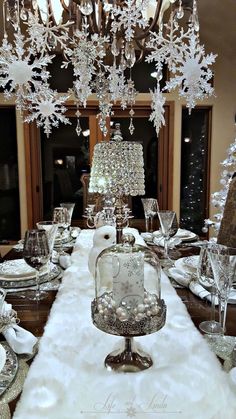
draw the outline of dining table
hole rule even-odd
[[[51,311],[56,299],[58,290],[47,291],[47,297],[43,300],[37,303],[34,301],[22,298],[15,293],[9,293],[7,296],[7,302],[11,304],[14,310],[16,310],[21,326],[32,333],[40,339],[44,335],[45,327],[48,321]],[[198,331],[199,329],[199,325],[202,321],[210,319],[211,309],[209,301],[200,299],[187,288],[179,287],[175,287],[175,292],[186,308],[191,320]],[[227,335],[232,336],[236,336],[236,324],[235,320],[236,316],[236,305],[229,305],[227,315]],[[186,256],[197,255],[199,252],[199,248],[195,246],[190,245],[178,246],[173,257],[180,258]],[[13,249],[5,255],[4,260],[8,260],[22,258],[22,253]],[[9,403],[11,414],[13,415],[20,397],[20,395]],[[159,246],[152,246],[151,249],[159,255],[162,250]],[[141,417],[136,408],[136,414],[134,409],[133,412],[133,417],[137,415],[137,418]],[[88,419],[90,418],[89,414],[82,414],[81,418]],[[172,418],[181,417],[177,411]],[[67,249],[68,253],[73,253],[73,248]],[[96,418],[94,414],[90,412],[92,418]],[[27,362],[31,366],[32,359]],[[64,419],[73,419],[69,416]],[[73,418],[78,418],[76,414]],[[132,415],[132,409],[129,414]],[[56,415],[54,419],[58,419]],[[47,415],[44,417],[47,419]]]

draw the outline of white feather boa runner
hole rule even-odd
[[[92,231],[83,230],[79,236],[72,258],[73,263],[65,272],[56,300],[52,308],[50,316],[40,343],[39,352],[30,368],[21,398],[14,413],[14,419],[124,419],[128,418],[143,419],[223,419],[235,419],[236,399],[236,389],[230,386],[229,376],[223,372],[219,363],[203,338],[194,326],[182,302],[170,284],[166,276],[162,276],[162,295],[167,304],[168,313],[166,326],[157,333],[135,340],[142,344],[143,349],[152,354],[154,366],[145,372],[120,374],[108,372],[103,365],[104,358],[113,348],[120,338],[105,334],[94,327],[91,320],[90,305],[94,295],[94,283],[88,269],[88,254],[92,244]]]

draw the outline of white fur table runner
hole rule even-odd
[[[65,272],[39,347],[39,352],[30,368],[24,387],[23,393],[15,411],[14,419],[130,419],[234,419],[236,415],[236,389],[231,387],[228,375],[222,371],[221,366],[203,338],[193,324],[185,307],[164,274],[162,278],[162,295],[167,305],[167,323],[161,331],[145,337],[135,339],[153,357],[154,366],[145,372],[120,374],[107,371],[103,364],[105,356],[109,353],[121,338],[105,334],[94,327],[91,320],[90,304],[94,296],[94,284],[87,267],[88,255],[92,242],[92,231],[84,230],[80,234],[72,256],[73,263]]]

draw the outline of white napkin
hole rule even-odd
[[[52,257],[52,262],[55,264],[59,264],[63,269],[67,269],[70,265],[71,267],[71,256],[68,254],[64,253],[60,255],[57,251],[53,250]]]
[[[171,268],[167,271],[173,279],[179,284],[189,288],[192,292],[200,298],[202,299],[206,299],[211,302],[211,293],[198,283],[192,280],[193,278],[192,274],[189,272],[176,268]],[[231,304],[236,304],[236,291],[235,289],[231,289],[229,296],[228,303]],[[218,305],[218,299],[219,298],[215,297],[215,304]]]
[[[14,323],[15,324],[10,324],[8,328],[6,329],[2,333],[8,343],[16,354],[32,354],[33,352],[34,345],[36,344],[38,339],[30,332],[26,330]],[[3,306],[2,313],[6,313],[12,309],[12,305],[5,302]]]
[[[178,245],[181,244],[182,241],[181,238],[177,238],[173,237],[174,238],[170,238],[170,240],[168,242],[168,246],[169,248],[173,248]],[[164,239],[161,235],[161,237],[154,237],[153,241],[157,246],[161,246],[164,247]]]
[[[168,271],[171,277],[178,283],[184,286],[189,288],[192,292],[194,294],[199,297],[199,298],[204,299],[204,298],[211,302],[211,293],[199,284],[192,280],[192,275],[189,273],[176,268],[170,268]]]

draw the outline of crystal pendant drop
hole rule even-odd
[[[113,55],[114,57],[115,55],[115,57],[119,55],[120,51],[120,49],[117,42],[117,38],[116,40],[115,36],[111,45],[111,51]]]
[[[182,5],[180,6],[179,7],[176,14],[177,18],[178,19],[182,19],[184,15],[184,11]]]
[[[194,0],[193,5],[193,11],[191,21],[194,27],[195,31],[197,31],[198,32],[200,28],[199,23],[197,8],[196,0]]]
[[[80,124],[79,117],[77,121],[76,132],[79,137],[82,131],[82,129]]]
[[[125,55],[128,68],[129,67],[133,67],[136,61],[135,50],[132,42],[126,42],[125,49]]]
[[[81,0],[79,7],[80,10],[82,14],[86,15],[84,16],[89,16],[93,11],[93,6],[91,0]]]
[[[133,123],[133,119],[134,111],[132,108],[129,113],[130,115],[130,121],[129,130],[131,135],[133,135],[135,128]]]

